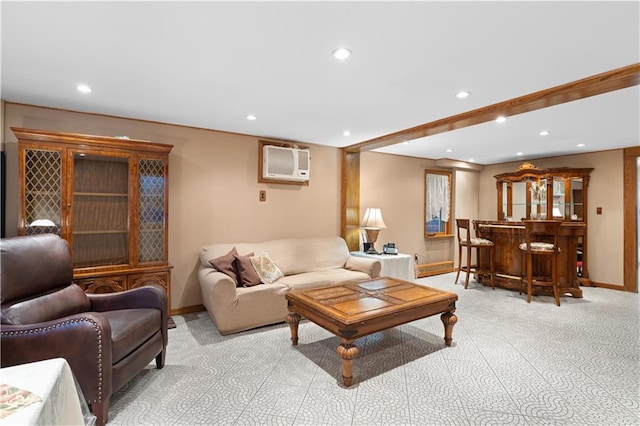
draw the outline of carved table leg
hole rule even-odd
[[[453,327],[457,321],[457,316],[453,314],[453,312],[449,311],[441,314],[441,319],[444,325],[445,331],[445,338],[444,336],[446,346],[451,346],[452,338]]]
[[[343,342],[337,347],[337,351],[338,355],[342,358],[342,370],[343,382],[344,386],[349,387],[352,383],[352,369],[353,359],[357,356],[358,352],[358,348],[351,342],[343,340]]]
[[[294,312],[290,312],[287,316],[285,320],[289,324],[291,332],[291,339],[293,346],[297,345],[298,341],[298,326],[301,319],[300,315]]]

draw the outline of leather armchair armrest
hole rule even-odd
[[[63,358],[67,360],[79,384],[88,403],[99,402],[111,395],[112,354],[111,341],[111,329],[107,320],[97,313],[81,313],[50,321],[27,325],[9,325],[3,324],[0,333],[1,366],[5,367],[53,358]]]
[[[120,309],[140,309],[149,308],[162,309],[166,310],[167,306],[167,293],[163,287],[157,284],[153,284],[149,284],[129,290],[116,293],[106,293],[98,294],[86,293],[91,303],[91,309],[97,312],[112,311]]]
[[[98,312],[126,309],[132,309],[151,308],[160,309],[166,312],[167,306],[167,297],[165,289],[159,285],[150,283],[146,285],[122,292],[99,294],[87,294],[91,304],[92,310]]]
[[[167,324],[168,318],[167,295],[165,289],[159,285],[150,281],[143,286],[122,292],[101,294],[86,294],[91,303],[91,309],[96,312],[101,312],[125,309],[142,309],[146,308],[157,309],[161,310],[161,328],[165,347],[168,342]]]

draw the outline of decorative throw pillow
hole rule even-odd
[[[255,254],[253,252],[243,256],[238,255],[234,255],[235,259],[235,263],[236,269],[238,273],[238,286],[249,287],[254,286],[261,283],[261,280],[253,266],[250,257]]]
[[[232,250],[223,256],[213,259],[209,260],[209,262],[214,268],[223,273],[231,277],[235,284],[238,285],[238,274],[235,267],[235,255],[239,255],[235,247],[233,247]]]
[[[250,258],[252,264],[256,272],[260,278],[262,282],[266,284],[270,284],[274,282],[284,276],[282,272],[275,263],[269,256],[266,252],[263,252],[257,256],[255,256]]]

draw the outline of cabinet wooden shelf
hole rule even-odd
[[[86,192],[74,192],[73,195],[76,196],[88,196],[109,197],[127,197],[130,195],[127,193],[114,193]]]
[[[555,168],[541,169],[525,162],[519,169],[513,172],[496,175],[498,222],[482,224],[485,230],[495,233],[502,232],[505,227],[513,227],[516,231],[509,231],[507,241],[511,243],[518,242],[523,235],[519,229],[522,220],[552,219],[563,220],[561,235],[568,240],[563,249],[567,267],[573,270],[566,273],[567,281],[564,286],[571,289],[574,285],[574,281],[585,284],[590,284],[587,260],[587,236],[588,190],[590,174],[594,168]],[[497,264],[516,265],[517,247],[515,249],[499,248],[495,252],[504,254],[504,259],[496,259]],[[490,235],[485,236],[499,238],[497,235]]]
[[[74,230],[73,235],[90,235],[109,234],[125,234],[129,231],[125,230],[94,230],[92,231],[75,231]]]
[[[100,293],[122,291],[152,282],[163,286],[167,291],[170,309],[170,279],[171,267],[168,263],[168,222],[167,218],[168,200],[168,157],[173,145],[159,144],[146,141],[16,128],[11,128],[18,139],[20,184],[20,234],[56,233],[69,242],[74,265],[74,280],[88,292]]]

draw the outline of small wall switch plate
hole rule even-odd
[[[266,191],[264,190],[260,190],[259,193],[259,201],[264,202],[266,201]]]
[[[602,209],[603,211],[602,207],[597,207],[596,210],[596,214],[601,215],[602,213]]]

